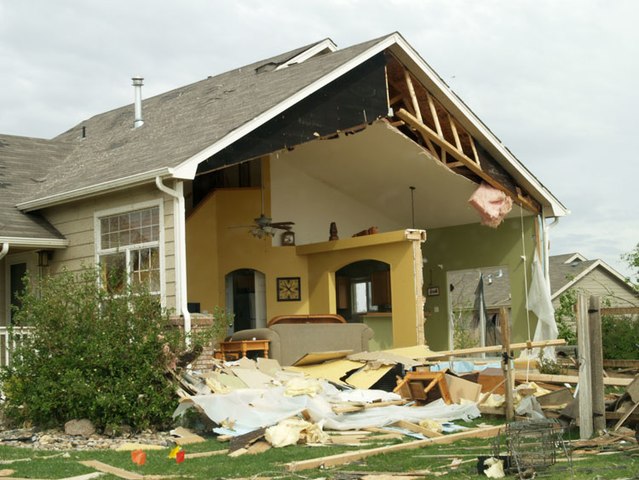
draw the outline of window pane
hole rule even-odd
[[[109,292],[114,293],[123,293],[126,283],[126,262],[124,253],[117,253],[115,254],[100,256],[100,268],[102,285],[106,287]]]

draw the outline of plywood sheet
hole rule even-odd
[[[344,359],[315,365],[297,366],[287,367],[286,370],[302,372],[313,378],[330,380],[336,383],[345,383],[340,379],[343,377],[349,372],[363,367],[362,363]]]
[[[369,389],[383,377],[387,373],[394,367],[391,366],[387,366],[375,369],[362,369],[349,376],[346,380],[346,383],[356,388],[365,389]]]

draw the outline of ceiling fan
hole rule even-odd
[[[230,227],[231,228],[250,228],[249,232],[255,237],[261,239],[268,236],[273,237],[278,229],[287,231],[291,231],[294,222],[290,221],[278,222],[273,222],[271,217],[266,216],[264,213],[264,191],[262,186],[261,188],[261,212],[259,217],[254,218],[254,224],[250,225]]]

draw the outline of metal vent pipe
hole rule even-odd
[[[134,114],[134,128],[138,128],[144,124],[144,121],[142,115],[142,90],[143,82],[144,78],[140,76],[133,76],[132,79],[132,84],[134,87],[134,93],[135,97],[134,106],[135,111]]]

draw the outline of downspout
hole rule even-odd
[[[176,279],[178,283],[176,290],[176,308],[178,308],[184,319],[184,329],[186,336],[187,345],[191,344],[188,335],[191,331],[191,318],[187,304],[186,258],[185,212],[185,206],[182,181],[177,181],[177,187],[175,190],[168,187],[164,184],[161,177],[157,176],[155,182],[158,189],[173,198],[174,206],[173,211],[174,219],[175,267],[177,272]]]
[[[2,249],[0,251],[0,260],[1,260],[8,254],[9,248],[9,244],[8,242],[4,242],[2,245]]]
[[[559,223],[559,217],[554,217],[554,220],[549,224],[545,224],[545,218],[542,222],[544,234],[544,241],[543,246],[544,250],[543,254],[544,258],[543,257],[544,275],[548,283],[549,281],[549,260],[550,238],[550,230],[554,227]]]

